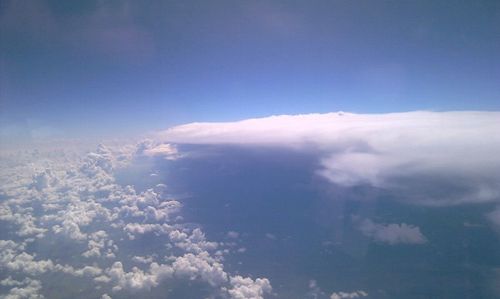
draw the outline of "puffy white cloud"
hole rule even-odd
[[[37,219],[33,215],[33,207],[23,207],[27,203],[23,200],[15,199],[10,199],[12,200],[7,200],[0,203],[0,220],[8,221],[15,224],[19,226],[19,228],[16,233],[19,236],[24,237],[35,236],[38,238],[42,238],[47,230],[36,225]]]
[[[169,233],[170,238],[178,248],[180,248],[187,252],[189,252],[197,254],[202,252],[207,251],[215,250],[218,246],[218,242],[211,242],[207,241],[203,232],[199,228],[195,228],[189,236],[186,232],[182,232],[178,230],[175,230]]]
[[[88,250],[83,253],[82,252],[82,256],[87,257],[99,257],[104,256],[109,258],[114,258],[115,256],[113,252],[118,249],[113,240],[109,240],[106,231],[100,230],[95,232],[90,235],[90,239],[88,242]],[[103,255],[101,250],[107,249],[107,254]]]
[[[361,222],[359,226],[359,230],[365,235],[373,239],[378,242],[385,243],[392,245],[401,244],[423,244],[427,242],[426,238],[421,232],[419,227],[403,223],[401,224],[380,224],[376,223],[369,219],[366,219]]]
[[[35,276],[52,270],[54,269],[54,263],[50,260],[35,260],[34,256],[25,252],[19,253],[18,248],[14,249],[10,249],[2,250],[2,253],[0,255],[0,267],[3,267],[11,271],[20,272]]]
[[[78,277],[88,276],[93,277],[101,274],[102,270],[100,268],[93,266],[85,266],[82,268],[75,268],[71,266],[58,264],[49,259],[35,259],[36,255],[25,252],[25,244],[18,244],[10,240],[0,240],[0,268],[8,270],[12,272],[22,273],[31,276],[35,276],[49,272],[61,272]]]
[[[72,275],[78,277],[95,277],[99,275],[103,272],[99,267],[93,266],[84,266],[83,268],[77,269],[71,266],[65,265],[56,264],[54,267],[54,270],[57,271]]]
[[[87,234],[82,233],[78,224],[70,220],[65,220],[62,222],[62,226],[58,225],[54,225],[52,229],[54,233],[61,233],[72,239],[77,240],[85,240],[87,236],[85,235]]]
[[[170,142],[194,144],[209,144],[289,147],[316,154],[321,165],[318,173],[333,183],[343,186],[350,186],[366,184],[392,192],[399,198],[415,203],[433,205],[445,205],[469,202],[482,202],[500,199],[500,156],[496,153],[500,147],[500,112],[431,112],[420,111],[416,112],[381,114],[364,114],[338,113],[276,116],[225,123],[195,123],[174,127],[158,134],[160,139]]]
[[[133,223],[129,223],[124,226],[123,230],[128,234],[129,239],[134,240],[136,235],[140,235],[149,233],[153,233],[157,235],[167,234],[173,230],[172,226],[168,224],[162,223],[164,224],[149,224]]]
[[[173,268],[177,277],[186,277],[192,280],[199,278],[213,286],[220,286],[225,284],[228,280],[228,276],[226,272],[224,272],[222,264],[215,260],[206,252],[202,252],[196,255],[189,253],[177,258],[173,264]]]
[[[232,287],[228,292],[232,299],[263,299],[264,293],[271,293],[272,289],[271,285],[268,279],[262,278],[258,278],[254,280],[237,275],[230,278],[230,283]]]
[[[125,271],[121,262],[115,262],[112,266],[105,271],[106,275],[98,276],[93,279],[97,282],[104,283],[110,283],[113,285],[112,290],[116,292],[122,290],[136,291],[145,289],[148,290],[156,286],[164,280],[172,277],[174,270],[169,264],[163,264],[151,263],[148,271],[143,271],[136,267],[133,267],[130,272]]]
[[[115,202],[120,205],[114,208],[114,212],[116,212],[112,217],[123,219],[127,217],[132,218],[138,218],[145,222],[150,223],[167,222],[171,221],[172,215],[177,214],[182,206],[181,203],[175,200],[163,200],[160,196],[160,194],[152,189],[147,190],[137,195],[130,186],[126,188],[125,192],[119,191],[112,194],[106,201]]]
[[[146,140],[138,144],[136,153],[139,155],[149,156],[152,157],[159,156],[164,158],[168,160],[174,160],[179,158],[179,154],[175,146],[167,143],[156,143],[151,140]]]
[[[33,176],[33,182],[32,187],[39,191],[43,190],[51,185],[55,185],[57,183],[57,179],[53,177],[50,171],[51,170],[45,170],[44,172],[37,174]]]
[[[8,293],[4,295],[0,295],[0,298],[5,299],[41,299],[45,297],[39,293],[42,288],[42,283],[38,280],[34,280],[30,278],[26,278],[20,281],[13,280],[10,276],[6,279],[0,281],[0,285],[7,286],[15,286],[10,289]]]
[[[330,299],[340,299],[349,298],[347,299],[355,298],[359,298],[368,296],[369,295],[365,292],[361,290],[357,290],[359,291],[349,292],[335,292],[331,294]]]
[[[105,146],[100,144],[95,152],[92,152],[88,154],[80,168],[81,172],[90,176],[99,174],[102,170],[106,173],[111,173],[113,166],[113,155],[110,149]]]
[[[149,289],[153,287],[158,285],[157,278],[155,275],[143,272],[143,271],[135,267],[129,272],[125,272],[123,266],[121,262],[115,262],[106,272],[110,279],[114,284],[113,291],[118,291],[124,289],[132,290]]]
[[[151,256],[135,256],[131,259],[134,261],[138,263],[149,264],[153,262],[154,258]]]
[[[25,284],[24,282],[15,280],[10,276],[7,277],[7,278],[0,281],[0,285],[5,286],[17,286]]]
[[[12,287],[8,298],[37,298],[42,283],[52,275],[43,275],[57,272],[71,275],[75,279],[93,280],[97,287],[115,291],[127,291],[148,290],[173,277],[198,280],[211,286],[215,293],[228,292],[230,275],[223,270],[223,256],[230,251],[219,243],[208,241],[202,229],[179,223],[182,218],[177,215],[181,208],[181,202],[164,197],[165,186],[159,186],[137,193],[133,186],[120,186],[115,180],[115,171],[139,154],[144,158],[151,155],[135,147],[113,148],[100,145],[96,151],[85,154],[82,159],[81,154],[47,153],[36,152],[16,155],[5,160],[0,158],[0,181],[2,196],[7,197],[0,202],[0,220],[10,222],[9,233],[22,241],[0,240],[0,268],[5,275],[28,276],[39,279],[33,282],[26,280],[16,281],[11,278],[1,281],[3,286]],[[166,236],[158,241],[164,244],[143,244],[138,248],[134,246],[136,236],[149,233]],[[41,248],[53,245],[63,241],[65,250],[72,251],[56,259]],[[148,250],[156,250],[158,245],[164,246],[166,255],[153,254],[144,256]],[[140,267],[124,268],[122,261],[131,259]],[[107,261],[99,261],[100,257],[111,259],[111,266],[101,268],[97,265],[109,265]],[[152,149],[157,152],[167,147],[156,144]],[[124,244],[124,253],[118,250],[117,244]],[[155,263],[155,259],[167,262],[163,264]],[[102,298],[110,298],[105,293]]]

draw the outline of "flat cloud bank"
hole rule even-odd
[[[466,111],[440,112],[417,111],[411,112],[380,114],[358,114],[339,112],[322,114],[284,115],[250,119],[234,122],[206,123],[194,123],[177,126],[159,133],[158,137],[161,141],[182,144],[196,144],[282,147],[316,153],[321,166],[316,172],[336,185],[344,186],[369,185],[386,190],[413,203],[431,205],[445,205],[474,202],[485,202],[499,200],[500,193],[500,112]]]

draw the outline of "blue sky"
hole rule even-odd
[[[426,1],[383,2],[379,1],[163,1],[78,1],[69,3],[58,1],[2,1],[0,9],[0,94],[2,134],[6,136],[33,136],[33,130],[40,136],[55,134],[69,136],[135,134],[193,121],[223,121],[275,114],[290,114],[344,110],[363,113],[417,110],[499,110],[500,78],[500,4],[496,1],[470,1],[466,2]]]
[[[312,299],[463,298],[500,298],[500,1],[235,1],[0,0],[0,297],[125,299],[130,298]]]

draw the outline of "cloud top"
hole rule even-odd
[[[462,111],[442,112],[416,111],[412,112],[381,114],[358,114],[339,112],[323,114],[285,115],[222,123],[193,123],[174,127],[160,133],[159,137],[164,141],[183,144],[209,144],[251,146],[272,146],[296,149],[314,153],[317,157],[321,168],[316,172],[336,185],[344,186],[367,185],[392,191],[396,197],[411,197],[412,202],[435,205],[442,205],[469,202],[482,202],[500,199],[500,157],[498,153],[500,146],[500,112]]]

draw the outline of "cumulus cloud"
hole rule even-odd
[[[52,184],[56,184],[57,183],[57,179],[53,178],[51,174],[50,170],[46,170],[43,172],[33,176],[33,185],[32,185],[36,190],[40,191]]]
[[[116,262],[105,272],[109,277],[110,281],[114,283],[113,291],[118,291],[124,289],[131,290],[150,289],[150,288],[158,285],[157,276],[151,273],[146,273],[135,266],[130,272],[125,272],[121,262]]]
[[[11,291],[1,298],[43,298],[42,284],[47,281],[56,288],[58,282],[50,281],[51,273],[61,273],[71,275],[73,279],[82,279],[95,282],[94,286],[103,290],[102,298],[111,298],[105,292],[131,292],[149,290],[169,279],[181,279],[196,280],[209,286],[215,294],[222,294],[226,297],[241,293],[244,286],[236,285],[231,280],[234,276],[224,270],[224,255],[229,253],[227,244],[209,241],[202,230],[194,225],[179,223],[183,219],[178,215],[182,206],[179,201],[166,197],[163,186],[158,186],[139,192],[132,186],[122,186],[116,182],[115,172],[132,160],[138,158],[148,158],[168,149],[165,145],[144,146],[147,142],[136,146],[115,148],[99,145],[96,150],[84,154],[69,155],[64,152],[58,153],[23,152],[0,159],[0,183],[2,200],[0,204],[0,220],[9,223],[2,235],[16,237],[12,240],[0,240],[0,270],[7,278],[0,281],[2,287]],[[242,278],[258,296],[271,287],[269,281]],[[44,249],[53,247],[61,241],[69,254],[58,254]],[[150,234],[163,237],[150,242],[137,240]],[[157,253],[158,245],[165,250]],[[129,260],[135,263],[135,267],[130,267]],[[260,298],[262,297],[239,297],[238,298]],[[125,249],[119,250],[117,243]],[[17,281],[11,277],[22,277]],[[257,287],[262,284],[262,291]]]
[[[224,123],[192,123],[171,128],[158,134],[161,140],[183,144],[207,144],[286,147],[315,154],[321,167],[316,172],[336,185],[345,186],[368,185],[391,192],[398,198],[419,204],[441,205],[498,200],[500,196],[500,156],[496,153],[500,147],[500,112],[432,112],[419,111],[406,113],[372,114],[332,113],[325,114],[286,115]]]
[[[0,281],[0,285],[5,286],[12,287],[6,295],[0,295],[0,298],[5,299],[42,299],[45,297],[42,295],[38,293],[42,289],[42,285],[40,281],[29,278],[25,278],[24,280],[20,281],[15,280],[10,277]]]
[[[179,154],[175,145],[164,143],[156,143],[151,140],[146,140],[138,144],[137,151],[136,153],[139,155],[143,155],[152,157],[159,156],[164,158],[168,160],[174,160],[178,158]]]
[[[403,223],[401,224],[380,224],[376,223],[369,219],[366,219],[361,222],[359,226],[359,230],[366,236],[371,238],[376,241],[382,243],[386,243],[391,245],[402,244],[423,244],[427,242],[426,238],[421,232],[419,227]]]
[[[114,251],[118,250],[116,243],[115,245],[113,240],[108,239],[108,235],[104,230],[100,230],[95,232],[90,235],[90,239],[88,242],[88,250],[83,253],[82,252],[82,256],[89,258],[90,257],[101,257],[103,256],[109,258],[114,258],[115,256]],[[108,250],[104,253],[102,251],[104,250]]]
[[[151,256],[135,256],[131,259],[134,261],[138,263],[149,264],[153,262],[154,258]]]
[[[258,278],[254,280],[250,278],[245,278],[241,276],[235,276],[230,278],[230,283],[232,287],[229,291],[229,293],[232,299],[264,299],[263,295],[272,291],[271,285],[268,279],[262,278]]]

